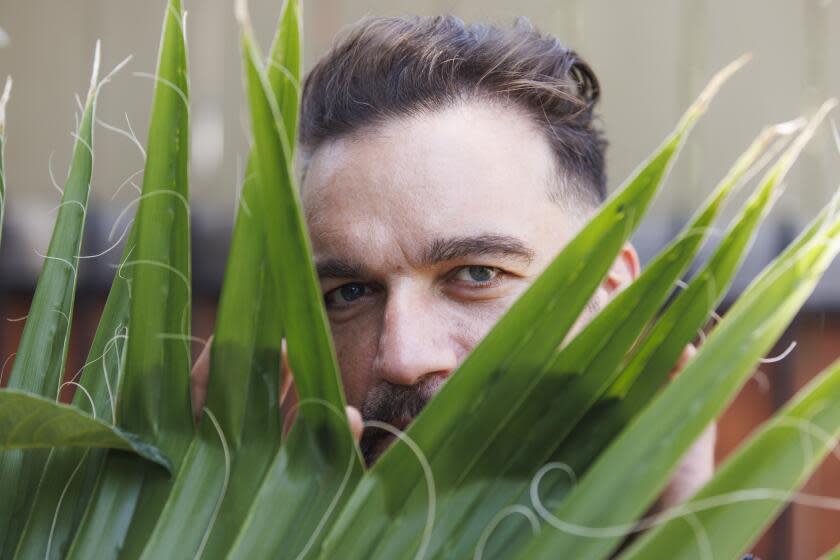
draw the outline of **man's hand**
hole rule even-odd
[[[212,335],[194,364],[190,377],[190,391],[193,410],[196,423],[200,420],[205,405],[210,371],[210,357],[213,338]],[[296,410],[297,397],[294,388],[293,375],[288,362],[285,340],[282,341],[282,353],[280,398],[281,408],[288,416],[284,422],[284,433],[293,421]],[[356,443],[360,441],[363,429],[363,421],[360,413],[355,407],[347,406],[346,411],[351,432]]]
[[[690,497],[706,483],[710,480],[714,473],[714,453],[716,438],[716,423],[712,423],[689,450],[683,458],[675,474],[653,508],[652,512],[660,512],[680,504]],[[670,375],[671,379],[676,376],[696,353],[694,345],[688,344]]]

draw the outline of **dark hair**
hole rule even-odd
[[[480,23],[466,24],[457,17],[446,15],[433,17],[368,17],[355,24],[311,70],[304,81],[299,136],[304,173],[312,154],[324,141],[338,136],[349,135],[387,120],[442,108],[460,101],[479,99],[505,103],[525,110],[550,143],[558,165],[557,186],[550,191],[553,198],[563,189],[576,194],[579,201],[598,205],[606,196],[604,161],[605,141],[593,122],[593,109],[600,96],[599,82],[589,65],[554,37],[543,35],[525,18],[518,18],[511,28],[500,28]],[[577,180],[561,181],[561,175]]]

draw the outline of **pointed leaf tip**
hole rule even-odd
[[[806,126],[808,121],[803,116],[795,119],[774,125],[770,128],[776,135],[783,136],[787,136],[795,133],[802,129]]]
[[[11,94],[12,85],[13,81],[11,76],[7,76],[2,96],[0,96],[0,134],[2,134],[4,130],[5,124],[5,109]]]
[[[727,81],[753,58],[751,53],[745,53],[729,64],[713,76],[700,97],[703,102],[708,103],[717,93],[722,86]]]
[[[781,175],[784,176],[799,156],[804,148],[814,135],[817,129],[829,112],[837,106],[837,99],[831,98],[822,104],[818,110],[811,119],[807,120],[807,124],[797,138],[795,139],[786,153],[782,158],[786,158],[785,164],[781,170]]]
[[[249,17],[247,0],[235,0],[234,9],[235,18],[239,24],[243,27],[250,27],[250,19]]]
[[[724,84],[752,58],[751,53],[745,53],[716,73],[707,84],[695,101],[685,114],[678,128],[687,129],[691,128],[697,120],[707,109],[711,101],[717,94]]]
[[[97,39],[95,47],[93,66],[88,96],[92,96],[96,89],[96,85],[98,80],[100,64],[101,60],[101,40]]]

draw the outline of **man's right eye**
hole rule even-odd
[[[326,293],[324,296],[325,303],[327,307],[340,307],[349,305],[369,293],[369,288],[363,283],[354,282],[345,284]]]

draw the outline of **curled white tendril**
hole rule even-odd
[[[60,394],[62,389],[66,386],[71,385],[76,387],[81,390],[88,400],[91,407],[91,413],[94,419],[97,418],[95,405],[92,397],[88,391],[84,386],[77,382],[73,381],[66,381],[59,386],[58,390],[58,394]]]
[[[63,500],[72,482],[75,478],[86,459],[90,448],[86,448],[83,453],[79,461],[69,477],[63,488],[58,501],[56,505],[50,530],[48,537],[45,558],[49,558],[53,539],[59,514]],[[43,473],[46,474],[46,469]]]
[[[429,545],[434,524],[436,509],[436,490],[434,476],[430,465],[427,458],[417,443],[402,431],[389,424],[374,420],[369,420],[364,422],[364,427],[372,427],[381,429],[390,433],[398,438],[407,445],[417,458],[422,468],[427,485],[427,496],[428,504],[426,521],[420,543],[414,557],[417,560],[423,558]]]
[[[143,200],[154,196],[165,195],[175,196],[183,205],[187,214],[190,214],[189,204],[185,197],[180,193],[171,189],[163,189],[161,190],[157,190],[144,194],[129,202],[117,217],[108,236],[108,240],[111,241],[116,231],[118,225],[127,212],[135,205]]]
[[[506,518],[514,514],[518,514],[524,516],[529,522],[531,526],[532,532],[535,535],[539,533],[541,529],[539,520],[532,510],[525,506],[517,504],[506,507],[499,511],[493,519],[486,526],[481,535],[477,544],[474,556],[474,560],[481,560],[490,537],[498,525]]]
[[[567,464],[553,461],[541,467],[531,480],[530,497],[534,511],[549,525],[568,534],[589,538],[603,539],[620,538],[658,526],[674,519],[682,518],[689,524],[698,539],[697,546],[704,557],[710,549],[708,539],[704,541],[705,531],[695,514],[708,510],[743,502],[769,500],[831,510],[840,511],[840,498],[767,488],[756,488],[732,491],[728,493],[691,500],[634,522],[600,527],[587,526],[565,521],[557,517],[543,505],[539,492],[540,483],[546,474],[554,470],[560,470],[567,474],[573,487],[576,483],[574,472]],[[836,459],[840,460],[840,449],[837,449],[838,438],[807,419],[786,417],[777,420],[767,430],[794,429],[802,434],[803,462],[814,455],[813,444],[805,435],[809,435],[818,440]]]
[[[4,376],[5,369],[7,365],[16,354],[18,352],[14,352],[7,356],[2,365],[2,367],[0,367],[0,383],[2,383]]]
[[[785,359],[797,347],[797,341],[793,340],[788,345],[781,353],[770,357],[759,359],[759,363],[765,364],[776,363]],[[758,384],[760,389],[765,392],[769,389],[769,380],[764,372],[759,369],[753,377]],[[715,310],[711,310],[710,315],[714,323],[719,324],[723,319]],[[698,332],[698,336],[701,340],[701,344],[706,342],[706,334],[702,327]],[[675,284],[682,289],[686,289],[689,287],[687,283],[678,279]]]
[[[142,190],[132,180],[146,170],[142,168],[131,174],[120,184],[112,195],[110,200],[113,200],[121,191],[124,187],[130,184],[138,191],[138,194],[142,194]]]
[[[133,75],[137,77],[147,78],[171,88],[182,100],[187,111],[189,114],[189,102],[187,97],[183,90],[182,90],[175,84],[169,80],[156,75],[144,72],[134,72]]]
[[[58,184],[55,178],[54,173],[52,167],[52,162],[54,155],[55,151],[53,150],[50,154],[48,158],[48,171],[51,183],[54,188],[63,196],[64,192],[62,188]]]
[[[104,359],[112,346],[117,354],[117,359],[118,367],[121,367],[121,361],[119,357],[120,352],[116,342],[119,340],[127,340],[127,327],[118,324],[115,330],[114,335],[106,342],[100,355],[90,360],[80,367],[70,380],[72,382],[77,382],[85,369],[98,361],[102,361],[104,381],[109,398],[109,401],[112,414],[112,423],[116,424],[115,411],[115,401],[110,382],[110,376],[108,369],[107,360]],[[117,384],[119,384],[119,369],[118,371]]]
[[[146,152],[133,130],[127,113],[125,113],[125,118],[127,125],[127,130],[105,122],[97,117],[96,122],[105,129],[125,137],[135,145],[140,152],[143,160],[146,161]]]

